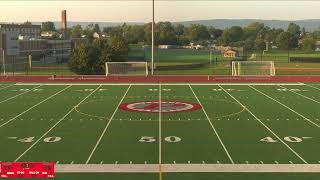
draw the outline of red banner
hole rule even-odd
[[[0,174],[0,178],[54,178],[54,163],[52,162],[0,162],[1,169]]]

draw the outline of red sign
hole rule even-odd
[[[0,178],[54,178],[54,163],[52,162],[0,162],[1,169],[0,174]]]
[[[161,113],[171,113],[184,112],[197,110],[202,108],[199,104],[190,102],[174,101],[165,101],[165,100],[161,102]],[[159,101],[139,101],[141,102],[136,102],[124,103],[119,106],[120,109],[133,112],[137,112],[154,113],[158,113],[160,110],[160,105]]]

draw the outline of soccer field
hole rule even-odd
[[[320,136],[319,132],[320,124],[320,116],[318,107],[320,107],[320,84],[286,83],[250,84],[107,84],[18,84],[0,84],[0,161],[54,161],[59,172],[63,173],[74,172],[82,170],[93,173],[99,170],[106,172],[164,173],[163,179],[185,179],[185,177],[177,178],[172,178],[165,172],[184,172],[186,168],[190,172],[245,172],[248,167],[251,171],[266,172],[270,169],[277,172],[288,171],[287,167],[293,168],[288,172],[300,172],[302,167],[319,169]]]

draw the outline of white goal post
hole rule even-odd
[[[148,66],[147,62],[107,62],[105,63],[106,71],[106,76],[148,76]]]
[[[232,61],[232,66],[231,64],[232,72],[232,76],[275,76],[275,69],[274,62],[272,61]]]

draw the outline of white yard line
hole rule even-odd
[[[244,108],[245,108],[247,112],[248,112],[261,124],[271,133],[282,143],[293,153],[301,160],[306,164],[308,164],[308,162],[304,159],[294,150],[287,144],[274,132],[265,124],[250,110],[239,101],[227,91],[221,86],[219,86],[222,90],[238,103],[240,105]]]
[[[320,90],[320,88],[314,86],[308,85],[310,84],[306,84],[304,85],[315,89]]]
[[[162,131],[161,122],[162,116],[161,118],[162,113],[161,115],[162,107],[162,102],[161,97],[162,99],[161,89],[162,87],[160,82],[159,85],[159,164],[161,167],[162,161]],[[160,172],[161,174],[161,170],[160,168]]]
[[[72,112],[73,112],[76,107],[77,107],[82,103],[88,98],[102,86],[103,85],[99,85],[96,89],[89,94],[76,105],[69,110],[69,112],[68,112],[56,123],[47,131],[36,141],[26,150],[17,158],[16,157],[15,162],[19,160],[21,158],[30,150],[40,141],[53,129],[62,121]]]
[[[320,104],[320,102],[316,100],[304,95],[289,89],[280,85],[278,86],[284,89],[287,89],[291,92],[300,96],[304,98],[312,101],[316,103]]]
[[[312,121],[308,118],[297,112],[284,104],[275,99],[259,90],[251,86],[248,86],[251,88],[255,90],[255,91],[276,102],[289,110],[301,117],[305,120],[309,122],[319,128],[320,128],[320,125],[317,124]]]
[[[100,143],[100,142],[105,134],[108,128],[116,113],[118,109],[125,97],[129,91],[131,87],[131,85],[129,85],[129,86],[124,94],[122,98],[118,104],[112,115],[109,120],[107,124],[99,138],[96,143],[88,158],[86,162],[86,164],[88,164],[92,157],[95,151]]]
[[[244,86],[252,85],[259,86],[272,86],[283,85],[290,86],[288,85],[297,86],[302,86],[306,84],[300,83],[162,83],[162,85],[184,86],[190,85],[195,86],[202,86],[213,85],[217,85]],[[72,85],[77,86],[77,85],[81,86],[88,85],[108,85],[127,86],[131,85],[140,86],[152,85],[157,86],[160,84],[156,83],[141,83],[137,82],[137,83],[94,83],[18,83],[14,85],[18,85],[63,85]]]
[[[225,152],[232,164],[234,164],[234,162],[231,156],[223,142],[214,126],[205,110],[204,106],[202,104],[195,93],[192,87],[191,86],[190,84],[189,87],[193,94],[196,99],[202,108],[202,110],[211,126],[219,141]]]
[[[15,85],[17,84],[11,84],[11,85],[0,88],[0,90],[6,89]]]
[[[26,91],[16,95],[6,99],[2,101],[0,101],[0,104],[8,101],[22,95],[33,91],[33,90],[38,88],[42,86],[43,85],[40,85],[38,86]]]
[[[64,91],[70,87],[72,86],[70,85],[65,88],[50,96],[36,104],[32,106],[26,110],[12,118],[6,122],[0,125],[0,128],[4,126],[17,118],[31,110],[36,107],[50,99],[55,96],[59,94]]]
[[[320,173],[320,164],[163,164],[163,172],[256,172],[265,172],[294,173]],[[56,164],[55,167],[55,172],[60,173],[115,173],[119,172],[124,173],[158,173],[158,164]]]

